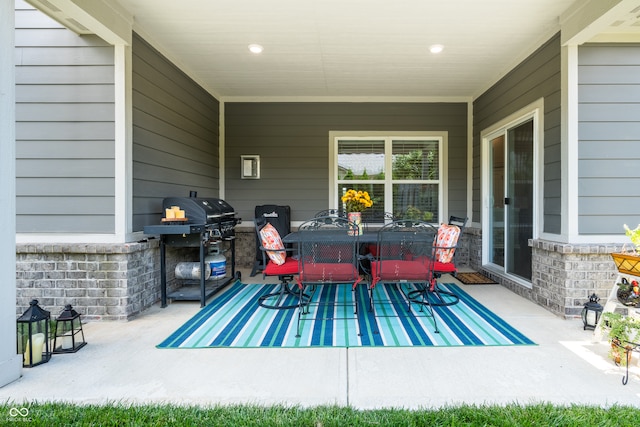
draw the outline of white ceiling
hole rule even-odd
[[[479,95],[560,28],[559,18],[576,0],[226,0],[117,0],[134,16],[135,30],[216,96],[225,99],[240,97],[416,97],[420,98],[457,97],[471,98]],[[607,25],[614,31],[640,31],[635,13],[627,3],[623,14],[609,18]],[[257,55],[249,53],[248,44],[257,43],[264,47],[264,53]],[[433,44],[444,44],[444,51],[438,55],[431,54],[428,47]]]

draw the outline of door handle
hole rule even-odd
[[[510,198],[504,198],[504,203],[505,205],[509,205],[510,203]]]

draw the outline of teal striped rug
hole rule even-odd
[[[252,348],[269,347],[348,347],[381,346],[485,346],[533,345],[532,341],[470,296],[455,284],[439,284],[440,288],[458,296],[461,300],[455,305],[434,307],[439,333],[434,333],[433,319],[420,312],[415,304],[411,314],[407,310],[407,306],[399,302],[376,304],[376,317],[365,308],[369,306],[369,299],[365,285],[358,285],[359,311],[357,320],[353,313],[353,307],[335,307],[334,319],[304,320],[301,337],[296,338],[297,318],[298,310],[272,310],[263,308],[258,305],[259,296],[274,290],[276,285],[247,285],[237,281],[156,347],[161,348],[205,348],[228,347]],[[353,302],[353,295],[350,285],[322,286],[317,288],[312,300]],[[395,285],[377,285],[374,300],[399,300],[402,291]],[[330,317],[316,315],[313,309],[308,317]],[[358,323],[362,331],[358,335]]]

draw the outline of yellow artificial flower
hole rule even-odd
[[[353,189],[348,189],[345,193],[341,198],[341,200],[346,206],[346,212],[362,212],[366,208],[373,206],[373,202],[370,197],[367,191],[357,191]]]

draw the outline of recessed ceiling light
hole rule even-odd
[[[263,49],[263,48],[261,45],[257,44],[250,44],[248,47],[251,52],[257,54],[262,53]]]
[[[444,47],[443,45],[439,44],[435,44],[431,46],[430,47],[430,52],[434,54],[440,53],[443,51]]]

